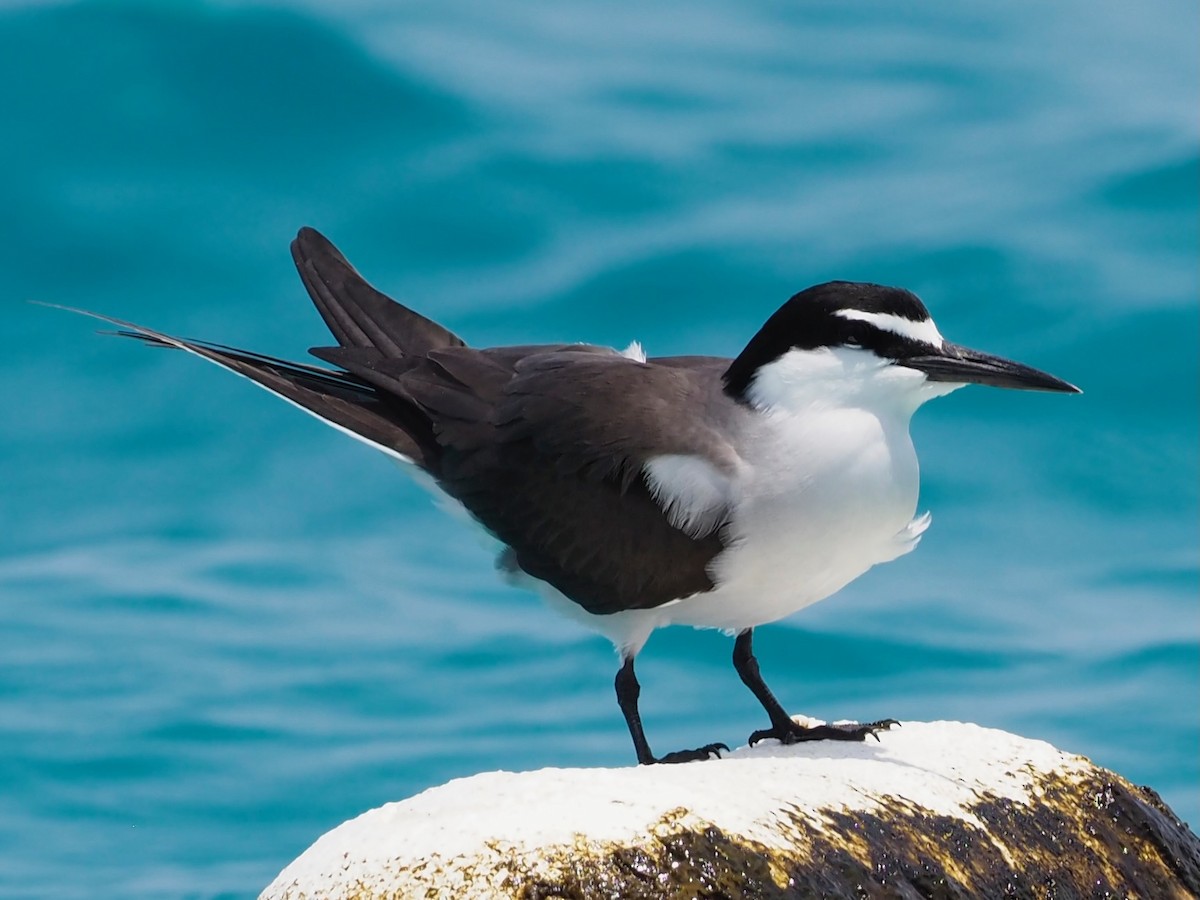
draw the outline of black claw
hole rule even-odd
[[[749,738],[749,742],[752,746],[765,739],[772,738],[786,745],[810,741],[826,740],[862,742],[869,735],[879,740],[878,733],[900,724],[896,719],[885,719],[869,723],[847,723],[834,725],[804,726],[793,722],[787,727],[783,729],[772,728],[755,731]]]
[[[888,730],[894,726],[901,727],[901,723],[897,720],[888,718],[859,726],[868,729],[871,736],[875,738],[877,742],[880,742],[878,732]]]
[[[729,747],[722,743],[710,743],[694,750],[677,751],[663,756],[654,761],[661,764],[672,764],[706,760],[713,757],[720,758],[720,751],[729,752]]]

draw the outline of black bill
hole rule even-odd
[[[1040,370],[996,356],[973,350],[947,341],[937,353],[898,360],[902,365],[924,372],[930,381],[981,384],[1013,389],[1071,393],[1081,393],[1080,388]]]

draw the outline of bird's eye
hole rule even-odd
[[[844,346],[856,348],[861,348],[861,343],[858,339],[850,338],[843,342]]]

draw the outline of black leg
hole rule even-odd
[[[733,657],[734,666],[744,684],[748,687],[764,708],[768,715],[773,729],[783,731],[790,727],[793,723],[791,718],[761,677],[758,661],[753,653],[752,640],[752,628],[739,633],[735,642]]]
[[[637,705],[640,694],[640,687],[634,671],[634,660],[632,656],[626,658],[615,679],[615,685],[618,703],[627,723],[635,748],[639,764],[647,765],[657,762],[651,751],[645,736]]]
[[[668,754],[660,758],[654,756],[646,739],[637,706],[641,688],[635,676],[633,656],[624,657],[624,662],[615,679],[615,685],[618,703],[627,723],[635,748],[639,764],[646,765],[658,763],[676,763],[707,759],[713,756],[720,757],[719,750],[729,750],[725,744],[709,744],[695,750],[681,751]]]
[[[751,746],[766,738],[774,738],[785,744],[816,740],[863,741],[868,734],[878,739],[877,732],[898,724],[897,720],[889,719],[863,724],[824,725],[811,727],[801,726],[792,719],[763,680],[752,648],[752,629],[746,629],[737,635],[733,655],[733,664],[741,679],[763,706],[771,722],[771,728],[756,731],[748,738]]]

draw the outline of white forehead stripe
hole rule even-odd
[[[902,337],[918,341],[939,348],[943,345],[944,339],[931,319],[915,321],[889,313],[870,312],[854,309],[838,309],[835,314],[847,319],[864,321],[883,331],[887,331]]]

